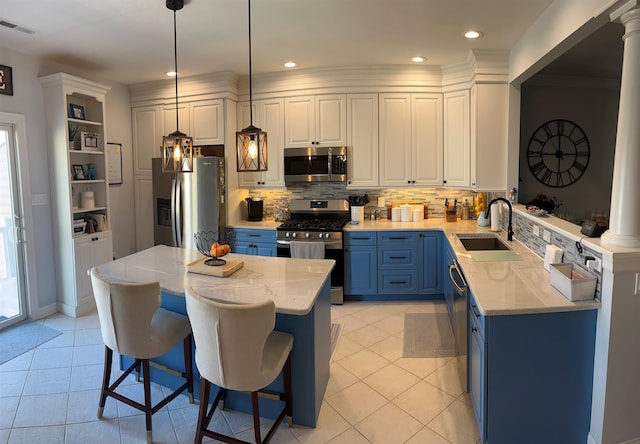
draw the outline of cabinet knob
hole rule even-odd
[[[471,330],[471,332],[477,332],[477,328],[476,327],[472,327]]]
[[[411,182],[415,184],[417,182],[415,180],[411,180],[413,181]]]
[[[406,182],[409,184],[412,182],[409,180]]]

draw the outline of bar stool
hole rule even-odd
[[[180,394],[187,388],[191,404],[193,402],[192,341],[191,329],[188,317],[160,308],[160,287],[158,282],[144,283],[130,283],[109,280],[101,276],[95,267],[91,271],[91,277],[105,350],[103,381],[97,417],[101,419],[107,397],[112,397],[145,413],[147,436],[147,442],[152,443],[152,415]],[[154,406],[151,404],[150,381],[150,359],[160,356],[174,349],[183,341],[185,371],[176,371],[161,365],[151,364],[169,373],[178,375],[186,380],[182,385]],[[144,394],[144,404],[139,403],[116,392],[117,388],[134,369],[138,380],[140,367],[142,367]],[[110,377],[114,350],[118,353],[135,359],[134,363],[118,378],[110,386]]]
[[[191,288],[185,290],[187,312],[191,322],[196,349],[195,354],[196,364],[201,376],[200,406],[195,443],[201,443],[204,436],[228,443],[245,443],[238,439],[215,432],[207,428],[220,401],[224,402],[224,397],[227,390],[251,392],[255,443],[268,443],[286,415],[291,426],[292,407],[291,402],[291,361],[290,354],[293,343],[293,335],[275,330],[275,303],[271,300],[250,304],[237,304],[204,298]],[[283,374],[284,392],[277,394],[277,399],[284,401],[284,406],[273,425],[261,442],[258,396],[261,390],[273,382],[282,370]],[[217,385],[219,389],[211,408],[207,411],[211,383]]]

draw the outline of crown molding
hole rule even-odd
[[[566,76],[540,75],[536,75],[527,80],[524,86],[551,87],[574,88],[598,89],[619,90],[620,88],[620,79],[601,78]]]

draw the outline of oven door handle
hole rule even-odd
[[[280,245],[290,246],[291,241],[283,240],[277,240],[277,244]]]
[[[329,241],[325,242],[319,241],[313,241],[315,243],[322,243],[324,244],[326,249],[342,249],[342,245],[341,245],[339,240],[335,241]],[[277,240],[277,245],[285,247],[290,248],[291,242],[290,240]],[[305,242],[304,240],[299,241],[301,242]],[[307,242],[311,242],[312,241],[307,241]]]

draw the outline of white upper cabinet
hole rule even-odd
[[[442,186],[443,182],[443,107],[441,94],[412,94],[411,100],[412,120],[412,184]]]
[[[366,188],[377,187],[379,183],[378,160],[379,153],[378,148],[378,94],[348,94],[347,99],[347,145],[349,150],[348,155],[348,187],[355,188]]]
[[[346,95],[342,94],[290,97],[285,99],[285,147],[334,146],[346,146]]]
[[[267,133],[267,150],[268,170],[264,172],[250,172],[238,173],[239,187],[284,187],[284,178],[283,174],[284,166],[283,148],[284,144],[284,100],[280,98],[256,100],[253,101],[253,124]],[[237,108],[238,118],[238,128],[243,129],[251,123],[249,102],[239,103]]]
[[[424,185],[442,186],[442,152],[443,146],[442,123],[442,94],[429,94],[390,93],[379,95],[380,120],[379,125],[379,142],[380,146],[379,167],[379,186],[404,186]]]
[[[152,157],[160,157],[162,140],[161,109],[157,106],[146,106],[132,109],[134,170],[137,174],[143,172],[151,172],[152,168]]]
[[[470,95],[469,90],[464,90],[444,94],[444,183],[445,187],[456,187],[467,188],[471,186],[470,165],[470,151],[471,147],[470,140]]]
[[[223,99],[216,99],[190,103],[190,125],[191,133],[188,133],[193,139],[194,146],[201,145],[225,144],[224,115],[224,103]]]
[[[508,84],[477,84],[471,88],[471,187],[480,190],[489,190],[504,191],[507,187],[508,118]]]

